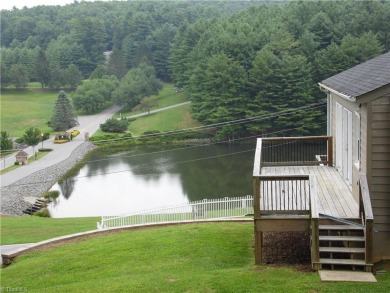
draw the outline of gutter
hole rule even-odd
[[[336,94],[352,102],[356,102],[356,97],[350,96],[339,92],[320,83],[318,83],[321,89],[323,89],[329,92],[335,93]]]

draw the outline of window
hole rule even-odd
[[[360,170],[361,152],[361,117],[359,113],[357,112],[355,112],[354,131],[354,163],[359,170]]]

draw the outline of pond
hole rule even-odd
[[[85,217],[109,215],[115,215],[187,202],[205,199],[252,195],[252,173],[255,148],[255,141],[252,143],[244,144],[215,145],[190,147],[154,146],[132,147],[127,153],[105,155],[97,152],[78,172],[75,176],[53,186],[51,190],[59,190],[60,196],[48,206],[53,218],[71,217]]]

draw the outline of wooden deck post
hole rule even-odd
[[[259,231],[256,231],[256,219],[255,222],[255,232],[254,230],[255,236],[255,264],[261,264],[262,262],[262,252],[263,236],[263,232]]]
[[[319,219],[317,218],[312,218],[311,221],[311,255],[312,269],[315,270],[320,270],[321,266],[319,262]]]
[[[373,258],[372,253],[373,249],[372,245],[373,241],[372,237],[373,229],[373,220],[369,219],[366,220],[365,231],[365,243],[366,247],[365,260],[366,264],[373,264]],[[371,266],[365,266],[365,271],[370,272],[371,272]]]
[[[260,178],[258,177],[254,177],[253,180],[253,197],[254,203],[253,201],[254,213],[254,217],[255,219],[260,217],[261,216],[260,209],[260,196],[261,198],[260,191]]]
[[[327,142],[328,142],[327,145],[327,162],[328,166],[333,166],[333,137],[331,136],[329,136]]]

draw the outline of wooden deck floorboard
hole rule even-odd
[[[343,179],[336,169],[334,167],[322,166],[296,166],[290,167],[282,166],[280,167],[264,167],[260,170],[262,175],[291,175],[298,174],[302,175],[309,174],[314,174],[316,177],[318,202],[319,212],[325,214],[341,218],[359,218],[358,205],[352,195],[352,193]]]

